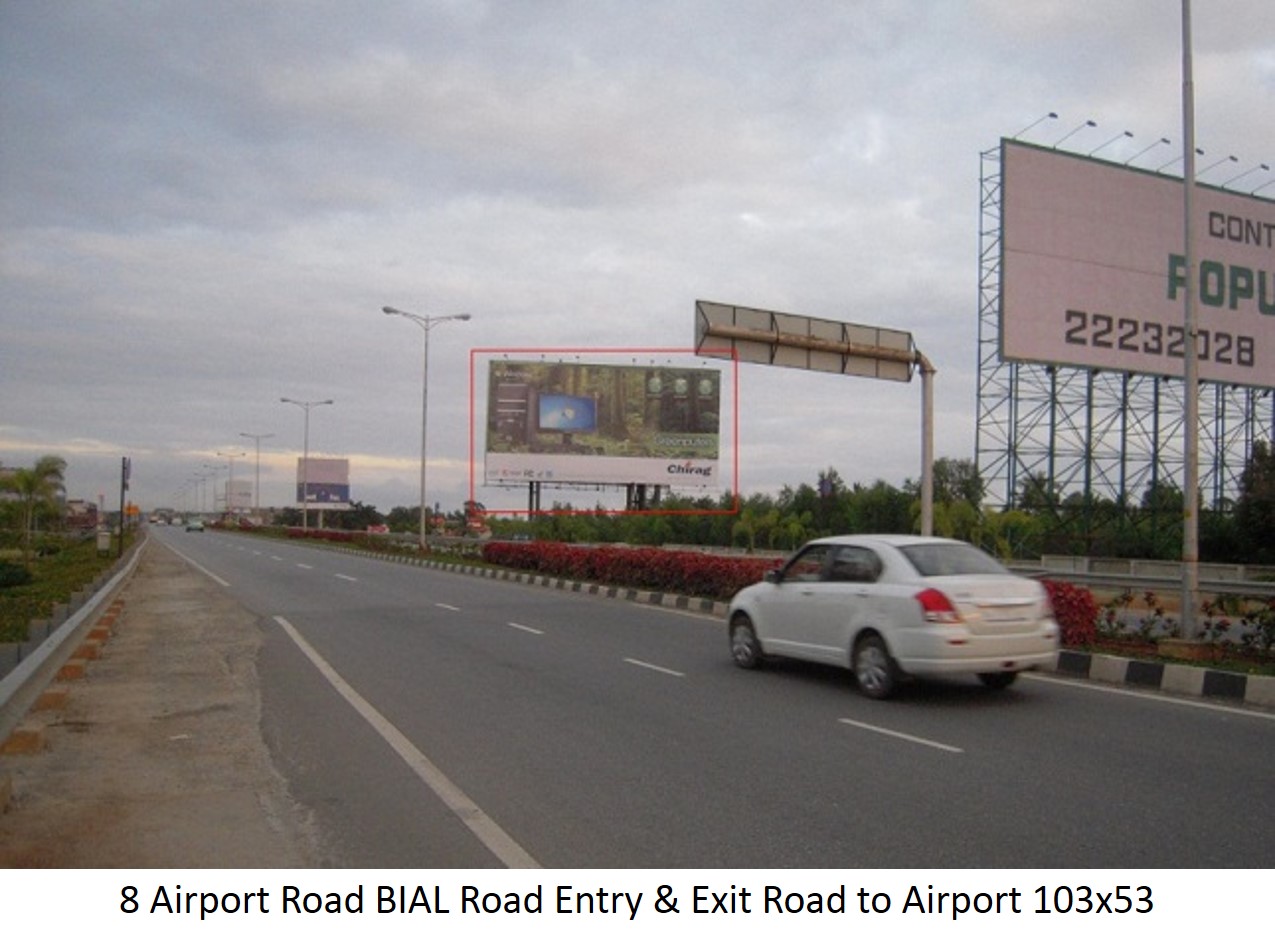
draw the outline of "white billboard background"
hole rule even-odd
[[[1005,360],[1071,365],[1180,377],[1184,367],[1182,271],[1171,285],[1172,258],[1184,253],[1182,180],[1014,142],[1002,142],[1002,189],[1001,352]],[[1200,379],[1275,388],[1275,202],[1202,186],[1197,188],[1196,253],[1199,270]]]
[[[311,509],[346,510],[350,505],[350,482],[349,469],[350,463],[348,458],[311,458],[307,459],[297,458],[296,503],[303,504],[303,493],[308,494],[307,507]]]

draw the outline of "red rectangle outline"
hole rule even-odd
[[[679,347],[648,348],[604,347],[599,348],[537,347],[472,347],[469,352],[469,501],[475,504],[476,470],[476,361],[478,356],[494,354],[553,354],[598,355],[668,354],[729,356],[732,362],[732,389],[733,415],[732,419],[733,467],[732,489],[733,507],[727,510],[669,510],[647,511],[615,510],[564,510],[533,512],[529,509],[488,509],[487,515],[531,516],[535,513],[568,516],[590,515],[705,516],[738,515],[740,508],[739,477],[739,391],[738,354],[733,347],[706,347],[700,350]]]

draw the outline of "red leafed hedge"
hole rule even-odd
[[[1097,619],[1099,611],[1098,604],[1090,590],[1065,582],[1046,579],[1042,581],[1048,592],[1059,627],[1063,646],[1085,646],[1093,643],[1096,637]]]
[[[540,541],[521,543],[491,541],[483,546],[483,561],[496,566],[547,574],[609,586],[640,588],[703,598],[726,600],[743,587],[761,580],[766,569],[777,565],[778,561],[763,558],[731,557],[661,549],[600,546],[581,546],[558,542]]]

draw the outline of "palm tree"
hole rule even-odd
[[[13,471],[7,480],[7,487],[18,496],[18,502],[22,515],[24,564],[29,566],[31,557],[35,518],[42,506],[53,504],[64,483],[65,460],[56,456],[48,455],[39,459],[32,468],[20,468]]]

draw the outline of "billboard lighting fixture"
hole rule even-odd
[[[1050,111],[1025,127],[1013,136],[1016,139],[1020,138],[1026,133],[1038,125],[1047,120],[1058,119],[1058,113]]]
[[[1087,157],[1092,157],[1094,154],[1119,140],[1123,138],[1133,138],[1133,132],[1126,130],[1103,143],[1088,153]]]
[[[1060,144],[1081,130],[1087,128],[1093,128],[1098,125],[1094,120],[1090,119],[1079,125],[1055,142],[1052,147],[1056,149]]]
[[[1162,171],[1177,162],[1182,160],[1182,155],[1177,155],[1172,159],[1156,169],[1156,173]],[[1195,149],[1195,154],[1202,157],[1205,153],[1204,149],[1197,147]]]
[[[1224,181],[1221,186],[1224,187],[1228,186],[1234,182],[1249,175],[1258,170],[1269,171],[1271,167],[1266,163],[1261,163],[1247,170]]]
[[[1167,137],[1161,137],[1156,141],[1145,147],[1132,156],[1129,160],[1125,162],[1125,165],[1129,165],[1134,161],[1151,150],[1161,145],[1171,145],[1171,140]]]
[[[1199,170],[1196,175],[1197,180],[1204,174],[1213,169],[1227,162],[1239,162],[1238,156],[1233,155],[1229,155],[1210,164],[1204,168]]]

